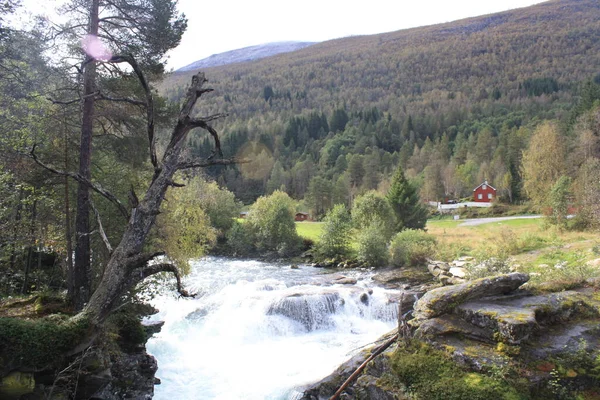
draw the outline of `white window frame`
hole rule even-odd
[[[479,193],[478,195],[478,199],[481,200],[483,199],[483,197],[482,193]]]

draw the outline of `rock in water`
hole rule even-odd
[[[450,312],[459,305],[467,301],[483,297],[509,293],[515,290],[529,280],[529,275],[521,273],[513,273],[489,278],[484,278],[456,285],[434,289],[428,292],[420,299],[415,304],[414,311],[414,315],[416,322],[435,317]]]

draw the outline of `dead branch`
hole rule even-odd
[[[251,161],[246,159],[240,159],[232,158],[230,159],[206,159],[186,160],[182,161],[177,165],[176,169],[179,170],[194,168],[200,168],[212,166],[217,165],[228,165],[248,163]]]
[[[188,122],[193,128],[198,127],[202,128],[208,131],[212,136],[214,140],[215,144],[215,149],[214,153],[220,157],[224,156],[223,155],[218,134],[212,126],[208,124],[208,121],[216,120],[217,119],[226,116],[226,114],[219,114],[208,117],[192,119]]]
[[[168,183],[168,185],[174,187],[181,188],[187,186],[184,184],[175,182],[171,180]]]
[[[329,400],[337,400],[341,394],[364,369],[368,363],[384,351],[395,342],[398,338],[398,333],[394,335],[384,343],[373,351],[369,357],[352,373],[334,394]]]
[[[127,263],[127,267],[131,270],[133,270],[137,268],[141,268],[147,265],[151,261],[158,257],[163,256],[166,254],[163,250],[158,252],[150,253],[144,253],[136,254],[129,256]]]
[[[113,251],[113,249],[103,228],[103,227],[99,211],[98,211],[90,197],[90,205],[95,215],[97,221],[99,233],[110,255]]]
[[[79,174],[66,171],[59,170],[41,162],[35,153],[35,149],[36,145],[34,145],[28,155],[39,165],[43,168],[57,175],[70,177],[80,183],[84,184],[117,206],[122,215],[127,219],[129,219],[129,213],[125,206],[118,200],[118,198],[98,184],[88,180]]]
[[[136,269],[131,272],[131,279],[134,285],[142,281],[146,278],[153,275],[163,272],[168,272],[172,273],[175,277],[176,281],[176,285],[178,293],[183,297],[194,297],[197,295],[194,293],[190,293],[183,288],[181,281],[181,276],[179,271],[175,265],[170,263],[161,263],[159,264],[154,264],[146,265],[145,267]]]

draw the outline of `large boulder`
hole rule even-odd
[[[518,288],[529,280],[529,275],[521,273],[513,273],[489,278],[484,278],[465,283],[434,289],[428,292],[415,303],[414,310],[415,323],[450,312],[459,305],[467,301],[477,299],[486,296],[491,296],[510,293]]]

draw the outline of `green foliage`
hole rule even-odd
[[[569,201],[572,197],[570,187],[572,182],[570,177],[562,175],[557,181],[551,189],[549,194],[548,203],[551,208],[549,219],[552,224],[564,227],[567,221],[566,217],[568,213]]]
[[[63,358],[65,353],[82,340],[87,333],[88,327],[87,321],[83,319],[73,320],[62,319],[53,315],[54,318],[48,318],[36,320],[26,320],[14,318],[0,318],[0,361],[2,369],[12,369],[19,366],[34,368],[43,368],[58,362]]]
[[[529,267],[527,271],[531,273],[531,285],[546,290],[554,291],[581,287],[588,279],[600,277],[600,270],[586,262],[586,254],[579,251],[565,251],[559,248],[553,248],[555,249],[538,257],[535,265]]]
[[[396,231],[400,231],[404,229],[424,229],[428,214],[427,209],[421,204],[416,190],[406,178],[400,165],[398,167],[392,179],[390,188],[387,195],[387,198],[396,216]]]
[[[208,249],[215,245],[218,232],[211,224],[211,220],[202,207],[207,202],[198,191],[199,184],[192,180],[188,186],[169,192],[169,201],[163,202],[164,212],[157,218],[158,236],[158,243],[166,252],[169,258],[177,261],[178,265],[186,271],[189,266],[189,260],[203,256]]]
[[[523,182],[524,188],[528,195],[535,205],[541,209],[548,206],[548,197],[552,188],[565,171],[565,144],[556,124],[550,123],[545,123],[538,126],[530,141],[528,148],[523,152],[522,169]]]
[[[415,266],[423,264],[427,259],[432,257],[436,251],[437,241],[434,237],[422,231],[410,229],[397,233],[392,240],[390,245],[391,259],[392,264],[398,267]]]
[[[252,254],[256,250],[252,229],[250,225],[248,224],[235,221],[233,225],[226,235],[227,241],[227,245],[231,253],[235,256],[247,256]]]
[[[559,90],[559,86],[557,82],[554,78],[528,78],[523,82],[522,86],[524,90],[528,96],[540,96],[543,94],[551,94]]]
[[[350,216],[345,206],[341,204],[337,204],[328,213],[324,219],[321,234],[315,250],[319,257],[326,257],[347,256],[351,250],[352,228],[352,224]]]
[[[355,227],[360,230],[366,228],[376,220],[380,221],[381,232],[384,236],[389,239],[393,233],[395,226],[395,216],[389,202],[381,195],[375,191],[370,191],[358,197],[354,200],[352,211],[352,221]]]
[[[445,354],[427,345],[416,342],[399,343],[398,348],[392,357],[392,367],[399,380],[406,385],[407,391],[417,400],[462,400],[466,399],[479,400],[499,399],[510,400],[523,399],[527,397],[520,393],[505,380],[491,377],[480,373],[464,371]]]
[[[140,317],[129,311],[121,311],[111,315],[107,320],[107,324],[118,336],[117,340],[119,345],[124,351],[129,352],[135,351],[141,345],[145,344],[148,337],[141,323]]]
[[[235,199],[235,195],[227,189],[220,188],[216,182],[208,182],[200,178],[195,178],[187,184],[197,197],[197,201],[199,205],[209,218],[211,226],[217,230],[219,236],[224,236],[228,230],[232,227],[235,218],[239,216],[240,205]]]
[[[281,255],[291,255],[295,254],[300,250],[301,240],[296,231],[294,219],[295,211],[295,206],[294,202],[285,192],[275,191],[272,195],[260,197],[250,208],[246,223],[252,232],[256,248],[260,251],[275,251]]]
[[[385,230],[382,225],[381,221],[376,219],[368,226],[360,230],[357,236],[357,256],[358,260],[370,267],[381,267],[386,266],[389,260],[389,254],[387,245],[388,240],[383,232]]]

